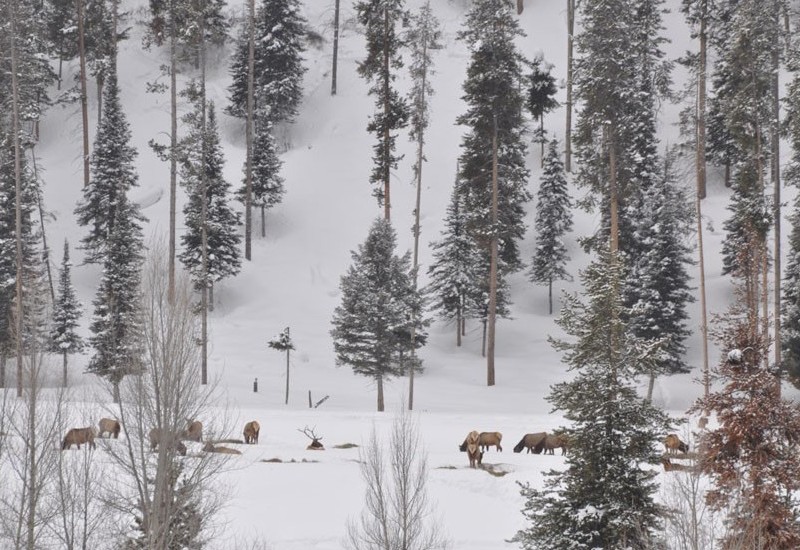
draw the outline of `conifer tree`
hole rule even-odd
[[[526,103],[526,107],[535,120],[539,120],[539,127],[535,130],[534,141],[541,143],[541,151],[542,163],[544,163],[546,136],[543,122],[545,114],[559,106],[558,102],[554,97],[557,92],[556,79],[551,73],[551,66],[545,62],[542,57],[538,56],[531,63],[531,72],[529,76],[529,89]]]
[[[69,245],[65,239],[64,252],[59,279],[57,300],[54,305],[52,326],[50,333],[50,350],[57,353],[61,353],[63,357],[63,387],[67,386],[67,366],[69,354],[79,352],[83,349],[84,343],[82,338],[76,331],[82,311],[82,307],[75,294],[71,279],[71,265],[69,257]]]
[[[257,9],[255,25],[254,78],[254,111],[263,113],[271,124],[294,120],[303,94],[302,83],[306,69],[303,65],[304,39],[306,22],[300,11],[300,0],[263,0]],[[230,102],[226,110],[228,114],[242,118],[246,117],[247,107],[248,54],[248,37],[246,28],[238,41],[235,55],[231,67],[232,83],[228,89]]]
[[[535,227],[536,231],[536,244],[529,274],[531,282],[548,285],[549,313],[553,312],[552,284],[556,280],[572,280],[564,265],[570,259],[563,238],[572,229],[572,203],[567,187],[566,176],[558,148],[558,140],[552,140],[549,145],[537,198]]]
[[[186,118],[192,128],[182,143],[181,173],[182,185],[186,188],[189,199],[184,208],[186,230],[181,238],[183,250],[179,257],[199,288],[205,283],[212,289],[213,283],[238,274],[242,264],[239,249],[241,237],[238,233],[239,216],[229,205],[230,184],[223,177],[223,159],[213,102],[207,103],[207,117],[203,117],[200,98],[196,98],[194,111]],[[204,228],[207,248],[205,266],[207,272],[203,273],[203,232]]]
[[[391,171],[396,168],[401,157],[395,152],[396,132],[408,124],[409,110],[406,102],[394,86],[394,81],[403,65],[400,50],[404,44],[397,27],[407,16],[404,6],[404,0],[361,0],[355,4],[358,20],[365,28],[367,47],[367,56],[358,65],[358,73],[370,83],[369,95],[375,98],[376,111],[367,125],[367,131],[375,134],[377,142],[373,148],[373,167],[369,181],[376,186],[372,193],[378,200],[379,206],[383,206],[385,219],[390,220],[391,205],[390,190]]]
[[[563,353],[563,361],[572,373],[571,380],[554,385],[548,398],[556,410],[563,412],[570,425],[565,432],[571,444],[564,471],[547,471],[543,490],[522,483],[522,494],[526,501],[523,514],[531,524],[512,539],[526,549],[548,548],[554,550],[608,548],[651,548],[656,540],[663,510],[655,501],[657,472],[652,468],[660,459],[656,444],[670,424],[665,414],[636,393],[636,379],[658,352],[659,343],[638,338],[627,329],[623,320],[627,315],[620,291],[624,271],[616,253],[603,252],[581,275],[586,297],[585,303],[574,295],[568,297],[558,322],[570,340],[551,340],[555,348]]]
[[[351,253],[353,262],[341,279],[340,286],[343,301],[334,311],[332,334],[337,365],[349,365],[357,374],[374,379],[377,385],[377,411],[384,411],[383,381],[402,374],[399,351],[408,349],[410,326],[413,309],[419,307],[419,298],[411,283],[409,252],[399,257],[395,254],[396,234],[388,220],[378,218],[373,224],[365,242]]]
[[[128,201],[126,194],[122,193],[116,198],[116,218],[107,240],[107,247],[103,256],[103,273],[94,302],[94,312],[90,327],[92,335],[89,341],[95,351],[88,364],[87,371],[107,379],[112,386],[114,401],[119,403],[119,386],[125,375],[139,371],[141,322],[139,315],[140,282],[144,247],[138,207]]]
[[[779,386],[772,371],[763,367],[771,345],[746,302],[748,292],[741,280],[736,287],[736,301],[727,314],[721,318],[717,339],[722,355],[717,371],[721,385],[718,390],[699,400],[690,412],[707,411],[715,415],[719,425],[703,433],[701,444],[703,456],[699,463],[702,473],[708,476],[711,485],[706,494],[706,501],[713,510],[722,511],[726,517],[726,529],[720,542],[723,548],[744,548],[762,550],[787,550],[800,547],[800,508],[793,496],[800,488],[800,407],[795,403],[781,398]]]
[[[120,202],[132,186],[138,185],[134,162],[137,152],[130,144],[131,136],[130,127],[121,105],[116,74],[112,72],[104,92],[105,98],[105,107],[100,125],[95,139],[91,161],[92,167],[92,175],[89,185],[83,188],[83,197],[76,207],[75,213],[79,224],[88,227],[88,233],[81,241],[82,247],[86,252],[85,262],[102,263],[108,252],[108,241],[115,225]],[[141,216],[138,211],[134,211],[134,216]]]

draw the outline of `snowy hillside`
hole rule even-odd
[[[340,303],[339,280],[351,262],[350,252],[363,242],[372,221],[381,214],[368,181],[374,139],[365,129],[374,104],[356,71],[356,64],[364,55],[364,39],[355,24],[352,0],[342,0],[338,95],[330,96],[332,1],[304,0],[304,11],[311,27],[327,40],[306,53],[305,94],[297,121],[281,130],[286,193],[283,203],[267,213],[266,238],[260,237],[259,216],[254,216],[253,262],[245,262],[241,274],[215,287],[216,306],[210,317],[209,376],[220,386],[220,405],[228,405],[235,438],[244,422],[257,418],[262,427],[260,445],[244,448],[222,479],[231,496],[212,549],[244,548],[245,541],[263,540],[273,550],[331,550],[341,547],[347,521],[362,511],[364,486],[357,462],[359,449],[332,449],[338,443],[364,444],[373,426],[383,433],[406,398],[407,379],[395,379],[387,384],[387,413],[375,413],[375,388],[368,379],[354,375],[348,367],[336,368],[330,331],[333,309]],[[505,541],[524,525],[517,481],[540,484],[542,472],[564,463],[562,457],[513,454],[510,450],[524,433],[556,429],[563,421],[545,400],[551,384],[566,379],[565,365],[546,339],[560,333],[547,309],[547,287],[532,285],[522,272],[511,278],[512,318],[497,322],[496,387],[486,387],[486,361],[481,356],[481,326],[469,322],[463,347],[455,347],[455,327],[441,322],[432,324],[428,345],[421,350],[426,372],[415,381],[415,412],[428,456],[430,496],[454,549],[491,550],[516,547]],[[454,178],[463,128],[454,123],[465,108],[460,96],[469,52],[457,38],[468,0],[436,0],[432,5],[443,26],[445,47],[435,53],[431,115],[422,199],[421,273],[423,285],[432,256],[428,244],[439,237]],[[130,39],[121,43],[119,70],[123,105],[132,127],[140,186],[131,193],[147,218],[146,233],[151,240],[167,239],[169,168],[146,145],[151,138],[164,142],[169,125],[169,96],[146,93],[145,83],[156,79],[168,53],[141,48],[141,36],[146,0],[123,0],[122,8],[129,12]],[[81,194],[82,176],[79,105],[51,107],[42,123],[38,157],[43,173],[48,239],[56,251],[65,237],[73,244],[74,281],[86,311],[81,331],[88,336],[88,320],[100,273],[97,265],[81,265],[81,252],[74,248],[84,233],[72,213]],[[544,55],[560,82],[566,77],[566,18],[564,1],[528,0],[520,23],[527,35],[518,45],[526,56]],[[721,276],[719,255],[728,194],[719,174],[712,171],[708,198],[703,202],[709,314],[725,311],[730,296],[729,279]],[[689,363],[695,370],[690,374],[657,379],[653,401],[680,417],[700,394],[699,301],[690,305]],[[404,133],[396,142],[406,156],[393,178],[392,217],[401,250],[411,249],[414,200],[412,177],[413,146]],[[484,459],[508,474],[498,477],[469,469],[457,446],[471,429],[503,432],[504,453],[489,452]],[[239,187],[245,152],[243,123],[220,114],[227,181]],[[70,359],[73,415],[80,418],[86,401],[108,403],[92,375],[83,374],[90,352]],[[213,55],[208,74],[210,94],[220,111],[227,102],[231,45]],[[676,0],[669,0],[667,53],[674,58],[693,47]],[[575,240],[594,231],[597,217],[576,210],[568,270],[575,276],[589,260]],[[289,404],[284,406],[285,356],[267,347],[266,343],[289,326],[296,349],[292,356]],[[664,147],[679,140],[675,123],[680,106],[664,105],[661,134]],[[307,440],[296,429],[313,425],[324,437],[326,452],[305,451]],[[545,124],[552,135],[564,140],[564,109],[546,115]],[[540,168],[539,148],[530,146],[527,159],[532,174],[528,188],[535,194]],[[533,252],[534,236],[530,228],[522,247],[526,261]],[[558,283],[556,290],[579,291],[578,283]],[[267,464],[260,461],[275,457],[300,463]],[[329,396],[318,408],[308,409],[309,391],[315,402]],[[58,381],[59,358],[52,365],[53,382]],[[90,120],[96,113],[95,96],[90,96]],[[529,204],[528,227],[533,227],[533,203]],[[408,0],[408,7],[416,9],[423,0]],[[244,7],[236,3],[230,11],[240,14]],[[186,197],[179,188],[179,212]]]

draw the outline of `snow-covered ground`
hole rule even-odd
[[[268,213],[266,238],[255,237],[252,262],[246,262],[240,275],[216,287],[216,307],[210,318],[210,377],[220,385],[220,403],[228,403],[237,438],[243,423],[256,418],[262,427],[259,445],[245,447],[221,479],[232,497],[219,519],[221,531],[212,548],[235,548],[234,538],[265,541],[273,550],[323,550],[340,548],[348,519],[358,516],[364,503],[357,449],[333,449],[338,443],[364,444],[373,426],[383,433],[404,402],[408,380],[398,378],[387,385],[387,413],[376,413],[376,390],[369,380],[354,375],[348,367],[336,368],[330,334],[332,313],[340,300],[339,279],[351,261],[350,252],[362,242],[373,219],[382,214],[372,195],[368,179],[374,138],[364,129],[374,106],[364,81],[356,75],[356,62],[364,56],[364,40],[355,27],[352,1],[343,0],[338,93],[330,96],[331,43],[307,52],[306,94],[297,122],[284,130],[284,174],[287,192],[283,203]],[[432,327],[429,343],[421,352],[427,372],[415,380],[414,413],[429,460],[429,489],[440,525],[456,549],[491,550],[515,547],[505,541],[524,525],[518,481],[539,485],[544,471],[564,464],[561,456],[515,454],[510,451],[524,433],[555,429],[563,421],[545,399],[551,385],[569,376],[546,337],[560,334],[547,310],[547,288],[534,286],[520,273],[511,279],[512,319],[500,320],[497,327],[496,386],[487,387],[479,324],[470,322],[463,347],[456,347],[454,327],[437,321]],[[422,200],[422,283],[432,256],[427,244],[438,238],[453,183],[462,129],[454,121],[464,110],[461,88],[469,53],[457,39],[468,1],[435,0],[433,7],[443,26],[445,47],[435,53],[434,90]],[[123,105],[132,127],[140,185],[132,194],[149,220],[147,232],[154,239],[165,239],[168,217],[168,166],[157,159],[146,143],[153,138],[164,141],[169,125],[169,96],[145,94],[145,82],[154,80],[166,58],[164,51],[141,49],[139,20],[144,17],[145,0],[124,0],[121,8],[131,11],[132,38],[121,45],[119,66]],[[79,106],[51,108],[41,126],[41,142],[36,151],[44,173],[48,239],[57,252],[64,236],[73,244],[74,282],[86,309],[83,328],[85,334],[100,269],[80,264],[81,254],[74,248],[83,234],[72,213],[82,188]],[[519,44],[527,57],[543,54],[560,80],[566,76],[566,2],[528,0],[520,22],[527,35]],[[709,313],[725,311],[730,294],[729,282],[719,274],[719,252],[728,193],[712,170],[708,198],[703,202]],[[699,301],[690,305],[692,335],[688,342],[692,374],[657,380],[654,402],[680,417],[700,393]],[[402,250],[412,247],[412,146],[403,136],[397,143],[407,156],[393,176],[392,216]],[[472,429],[503,432],[504,452],[489,451],[484,460],[509,473],[499,478],[470,468],[457,446]],[[220,115],[228,180],[239,186],[244,156],[243,124]],[[669,55],[675,57],[693,46],[675,0],[666,2],[673,12],[666,16]],[[89,355],[71,358],[70,378],[76,410],[94,391],[96,380],[82,372]],[[291,388],[288,406],[284,404],[285,356],[267,347],[267,341],[289,326],[296,350],[291,357]],[[303,6],[311,27],[330,40],[333,1],[307,0]],[[230,46],[209,69],[209,91],[219,107],[225,106]],[[569,269],[574,275],[588,260],[574,238],[593,232],[598,217],[577,211]],[[663,105],[663,145],[677,142],[676,106]],[[308,441],[296,428],[315,427],[328,449],[323,452],[305,451]],[[545,118],[551,134],[564,140],[564,109],[558,109]],[[529,148],[530,191],[538,188],[539,148]],[[534,235],[529,231],[522,249],[531,256]],[[559,283],[556,290],[577,291],[577,283]],[[329,396],[318,408],[308,409],[308,391],[315,402]],[[530,204],[528,223],[532,227],[534,207]],[[416,8],[422,0],[408,0],[409,7]],[[283,463],[260,462],[277,456]],[[256,215],[254,235],[261,235]],[[179,208],[185,198],[179,190]]]

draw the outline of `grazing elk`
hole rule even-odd
[[[566,454],[568,446],[567,438],[565,434],[561,433],[554,434],[547,434],[544,440],[544,453],[553,455],[555,448],[562,448],[562,455]]]
[[[527,453],[531,453],[537,445],[543,441],[547,436],[546,432],[538,432],[536,433],[531,433],[525,434],[518,444],[513,449],[513,453],[520,453],[524,447],[527,449]],[[539,452],[541,452],[540,448]]]
[[[183,434],[182,439],[198,442],[202,441],[202,435],[203,427],[202,422],[196,420],[192,421],[187,419],[187,428]]]
[[[467,436],[465,440],[465,449],[468,455],[469,463],[471,468],[477,468],[481,466],[483,453],[480,449],[480,434],[476,431],[472,430]]]
[[[171,433],[166,430],[162,430],[157,428],[152,428],[149,433],[148,436],[151,451],[155,451],[159,445],[163,443],[171,448],[174,448],[177,453],[182,456],[186,456],[187,448],[176,434]]]
[[[121,429],[121,425],[117,420],[106,418],[102,418],[98,424],[99,429],[98,432],[98,437],[102,438],[104,434],[108,433],[108,438],[112,437],[117,440]]]
[[[680,439],[676,434],[668,434],[664,440],[664,444],[666,449],[667,454],[687,453],[689,449],[688,445],[682,441]]]
[[[479,445],[482,451],[487,450],[489,446],[495,446],[498,451],[502,451],[501,441],[503,435],[499,432],[479,432]],[[467,451],[467,440],[465,439],[459,447],[459,451],[463,452]]]
[[[92,427],[86,427],[82,428],[73,428],[69,430],[64,438],[61,446],[61,450],[67,450],[74,444],[80,449],[81,444],[88,444],[91,449],[95,449],[96,445],[94,441],[95,437],[95,429]]]
[[[243,430],[244,440],[245,444],[257,444],[259,439],[260,426],[258,422],[254,420],[246,423]]]

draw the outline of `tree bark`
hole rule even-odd
[[[334,17],[333,30],[334,34],[333,41],[332,69],[331,74],[331,95],[336,95],[337,89],[337,75],[338,53],[339,31],[340,0],[335,0],[334,11]]]
[[[255,16],[255,0],[248,0],[249,12],[248,71],[246,129],[246,163],[245,186],[245,259],[250,261],[252,256],[252,173],[253,151],[254,97]]]
[[[707,0],[703,0],[701,4],[700,30],[699,34],[700,46],[699,56],[698,85],[696,150],[697,176],[697,193],[699,198],[703,199],[707,197],[706,180],[706,114],[707,54]]]
[[[10,52],[11,56],[12,114],[12,121],[14,156],[15,195],[15,239],[16,249],[15,258],[16,272],[15,276],[16,322],[15,347],[17,366],[17,397],[22,397],[23,379],[23,329],[24,325],[23,288],[22,206],[22,184],[21,161],[22,154],[20,140],[19,84],[18,79],[17,24],[16,2],[11,2],[10,8],[11,40]]]
[[[90,161],[88,114],[86,65],[84,30],[84,0],[76,0],[78,24],[78,36],[80,75],[80,87],[81,91],[80,98],[82,118],[83,158],[83,164],[84,186],[90,185]]]
[[[201,171],[201,190],[202,194],[201,217],[202,276],[203,280],[201,299],[202,318],[201,323],[202,336],[201,365],[201,385],[206,385],[208,381],[208,326],[209,294],[210,282],[208,260],[208,180],[205,167]],[[204,27],[201,16],[200,36],[201,91],[200,98],[202,102],[201,115],[202,138],[201,147],[202,164],[206,162],[208,145],[207,126],[207,117],[205,59],[205,50]]]
[[[705,281],[704,251],[703,238],[702,216],[700,191],[698,187],[695,201],[697,228],[700,286],[701,318],[701,328],[703,363],[703,375],[704,397],[706,400],[709,394],[710,386],[709,356],[708,345],[708,332],[707,309]],[[698,184],[699,186],[699,169],[698,167]],[[700,162],[705,163],[705,158]]]
[[[619,201],[619,194],[617,176],[617,162],[615,142],[615,128],[613,125],[608,129],[608,133],[609,175],[610,213],[610,248],[612,253],[619,252],[619,219],[618,215]]]
[[[383,380],[382,375],[378,375],[377,380],[377,408],[378,412],[384,412],[385,408],[384,397]]]
[[[780,396],[781,386],[782,341],[781,336],[781,280],[782,276],[781,257],[781,189],[780,166],[780,98],[779,85],[780,51],[778,47],[774,47],[772,61],[773,65],[772,102],[773,111],[771,124],[772,164],[774,223],[774,252],[773,256],[774,280],[773,296],[774,304],[774,353],[775,371],[777,379],[777,389]],[[776,29],[780,26],[779,15],[776,11],[775,18]]]
[[[289,396],[290,380],[290,350],[286,349],[286,375],[285,400],[285,404],[288,405]]]
[[[498,215],[498,195],[499,191],[498,170],[498,134],[496,114],[493,123],[492,146],[492,184],[491,207],[491,221],[492,225],[490,247],[489,295],[488,316],[487,368],[487,386],[495,386],[495,353],[496,319],[498,265],[498,237],[497,233]]]
[[[177,83],[176,79],[177,63],[177,32],[175,19],[176,17],[176,0],[170,0],[170,21],[169,25],[170,41],[170,121],[171,125],[170,136],[170,180],[169,203],[168,286],[168,298],[171,303],[174,299],[175,291],[175,282],[176,232],[176,204],[178,143],[177,134],[178,130],[177,115]]]
[[[567,54],[567,71],[566,94],[566,121],[565,144],[565,172],[571,173],[571,160],[572,148],[571,144],[572,124],[573,90],[573,60],[574,38],[575,6],[575,0],[567,0],[568,35]]]
[[[67,387],[68,383],[68,359],[66,350],[62,353],[63,357],[63,372],[62,387]]]

